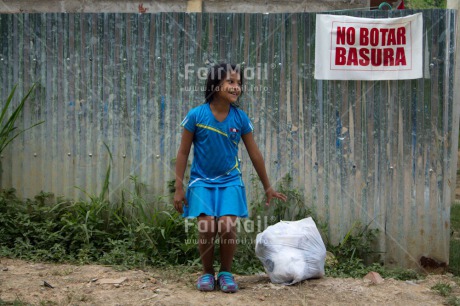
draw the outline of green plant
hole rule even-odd
[[[42,193],[33,199],[21,200],[17,198],[13,188],[0,193],[0,256],[7,256],[35,260],[58,261],[73,261],[81,263],[99,262],[118,266],[122,268],[141,267],[148,265],[165,265],[190,264],[199,257],[196,245],[187,243],[188,239],[196,239],[196,230],[192,227],[187,230],[183,219],[170,207],[165,207],[160,198],[158,203],[150,203],[136,199],[133,203],[115,204],[108,202],[94,201],[99,196],[91,196],[89,201],[67,201],[57,200],[50,194]]]
[[[25,129],[20,129],[15,125],[22,112],[24,107],[25,103],[35,88],[35,83],[22,99],[17,107],[13,109],[10,115],[7,114],[15,93],[17,85],[14,86],[4,105],[2,107],[0,111],[0,155],[13,140],[26,131],[38,125],[43,123],[44,121],[39,122]],[[2,174],[2,164],[0,161],[0,190],[2,186],[1,178]]]
[[[21,300],[21,299],[17,297],[14,301],[8,302],[10,301],[4,301],[4,300],[0,298],[0,306],[24,306],[29,305]]]
[[[450,296],[447,301],[447,305],[456,306],[460,306],[460,297],[452,296]]]
[[[431,287],[431,289],[437,291],[441,296],[448,297],[452,293],[452,289],[451,285],[444,283],[442,283],[440,282]]]
[[[5,301],[0,298],[0,306],[7,305],[22,306],[31,305],[28,303],[24,302],[22,298],[17,294],[16,295],[15,293],[16,297],[14,301]]]
[[[264,269],[260,261],[256,256],[255,251],[255,242],[256,236],[258,232],[253,229],[247,229],[244,224],[242,220],[239,220],[238,229],[239,229],[238,234],[237,241],[238,243],[233,265],[233,269],[236,273],[241,274],[252,274],[263,271]],[[249,222],[254,222],[255,218],[248,219]]]
[[[70,201],[55,198],[53,194],[42,192],[32,199],[21,200],[17,198],[14,188],[0,192],[0,256],[14,257],[32,260],[65,261],[84,263],[97,262],[115,266],[122,269],[152,265],[159,266],[184,265],[191,269],[198,269],[200,258],[196,242],[199,233],[195,222],[183,218],[174,210],[167,196],[158,196],[151,202],[144,197],[145,185],[135,176],[131,177],[132,187],[122,191],[121,202],[111,202],[107,196],[110,171],[107,171],[102,191],[94,195],[88,194],[88,200]],[[370,271],[376,271],[384,277],[391,277],[399,279],[414,279],[419,278],[414,271],[405,271],[389,270],[377,263],[364,265],[364,257],[372,252],[371,244],[375,236],[375,230],[356,222],[338,245],[327,244],[327,249],[334,253],[336,259],[333,264],[326,266],[326,275],[344,277],[361,277]],[[289,218],[304,218],[310,216],[311,210],[305,204],[300,192],[286,184],[291,181],[287,178],[283,183],[284,193],[294,195],[292,205],[299,208],[295,210],[281,206],[268,210],[253,210],[261,214],[253,214],[246,220],[239,220],[238,229],[238,245],[233,267],[235,272],[241,274],[252,274],[263,270],[262,264],[255,255],[255,243],[256,235],[268,226],[277,222],[277,218],[270,218],[270,213],[275,211]],[[258,201],[250,203],[254,206],[265,206],[262,193]]]
[[[1,110],[0,117],[0,153],[2,153],[7,146],[17,137],[26,131],[38,125],[43,123],[44,121],[39,122],[23,130],[19,129],[15,126],[16,122],[21,114],[23,110],[25,103],[35,88],[35,83],[29,90],[26,94],[21,100],[18,106],[14,109],[9,117],[7,117],[7,112],[10,105],[13,99],[17,86],[17,85],[14,86],[4,105]]]
[[[145,267],[149,261],[147,257],[144,253],[136,251],[132,241],[128,239],[120,240],[113,240],[109,238],[109,243],[111,247],[108,251],[104,253],[98,261],[103,264],[108,264],[114,266],[116,266],[120,269],[127,269],[131,267],[138,267],[145,268]]]
[[[406,7],[410,9],[423,9],[442,8],[446,8],[446,0],[406,0]]]
[[[377,272],[381,274],[382,277],[387,278],[393,278],[393,279],[405,281],[406,280],[417,280],[422,279],[425,277],[414,270],[409,269],[397,268],[387,268],[385,269],[381,269],[377,271]]]
[[[450,241],[450,249],[449,266],[449,270],[455,275],[460,276],[460,204],[454,203],[451,207],[451,215],[450,213],[451,221],[451,231],[452,233]]]
[[[314,210],[305,203],[305,198],[301,191],[293,187],[293,178],[288,174],[282,178],[276,189],[287,196],[287,201],[285,202],[278,199],[273,199],[268,208],[265,204],[265,195],[260,186],[260,182],[257,176],[252,176],[251,181],[252,187],[255,191],[255,201],[251,202],[250,207],[252,208],[251,213],[253,218],[257,217],[268,218],[269,225],[274,224],[282,220],[287,221],[299,220],[311,216],[316,220],[317,219]]]
[[[460,203],[453,203],[451,207],[451,228],[456,231],[460,231]]]
[[[456,306],[460,306],[460,299],[457,295],[456,297],[454,291],[453,293],[453,288],[451,284],[440,282],[439,282],[430,288],[435,291],[442,296],[447,298],[447,300],[446,304],[449,305]],[[458,285],[458,280],[454,276],[454,282],[455,280]]]
[[[174,194],[176,189],[175,186],[175,182],[176,180],[174,179],[172,180],[167,181],[168,190],[170,194]]]
[[[335,255],[338,260],[353,260],[354,258],[358,258],[362,259],[372,253],[372,242],[377,238],[378,229],[374,229],[370,228],[370,223],[364,227],[359,220],[353,223],[351,228],[344,237],[339,244],[334,246],[329,244],[328,249]]]
[[[372,246],[377,237],[378,230],[370,228],[370,223],[364,227],[359,221],[356,221],[342,239],[339,244],[335,245],[331,244],[326,234],[326,247],[333,255],[335,259],[334,264],[326,265],[325,269],[327,275],[337,277],[353,277],[358,278],[362,277],[371,271],[374,271],[385,275],[385,270],[379,263],[373,262],[369,265],[365,265],[365,260],[369,258],[370,255],[375,253],[372,248]]]

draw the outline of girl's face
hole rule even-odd
[[[222,100],[229,103],[233,103],[237,101],[238,98],[241,94],[241,85],[240,72],[230,71],[225,79],[223,79],[214,95],[214,99],[218,100]]]

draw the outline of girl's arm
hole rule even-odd
[[[270,205],[270,201],[273,197],[283,200],[281,201],[286,201],[287,199],[286,195],[279,193],[274,190],[270,184],[269,179],[267,174],[263,157],[254,139],[252,132],[241,136],[248,152],[249,156],[256,171],[263,185],[266,195],[266,205]]]
[[[188,158],[193,140],[193,133],[184,128],[179,149],[177,154],[175,170],[175,183],[174,206],[179,213],[183,213],[183,205],[187,205],[185,194],[183,187],[183,180]]]

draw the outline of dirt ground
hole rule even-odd
[[[460,297],[460,286],[450,275],[432,275],[423,280],[413,281],[399,281],[392,279],[386,279],[380,284],[376,285],[367,280],[355,279],[325,278],[305,281],[292,286],[272,285],[267,275],[235,276],[241,290],[234,294],[227,294],[217,291],[205,293],[196,291],[194,285],[198,272],[154,269],[146,271],[137,270],[117,271],[109,267],[97,265],[79,265],[35,263],[4,258],[0,258],[0,304],[14,301],[36,305],[372,305],[444,305],[448,300],[430,288],[438,283],[451,284],[454,295]],[[122,282],[118,284],[103,284],[108,281]]]

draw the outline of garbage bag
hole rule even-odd
[[[311,278],[319,278],[324,276],[324,269],[326,254],[326,249],[324,243],[313,219],[310,217],[297,221],[282,221],[270,226],[265,230],[257,235],[255,249],[256,255],[261,261],[272,283],[290,285]]]

